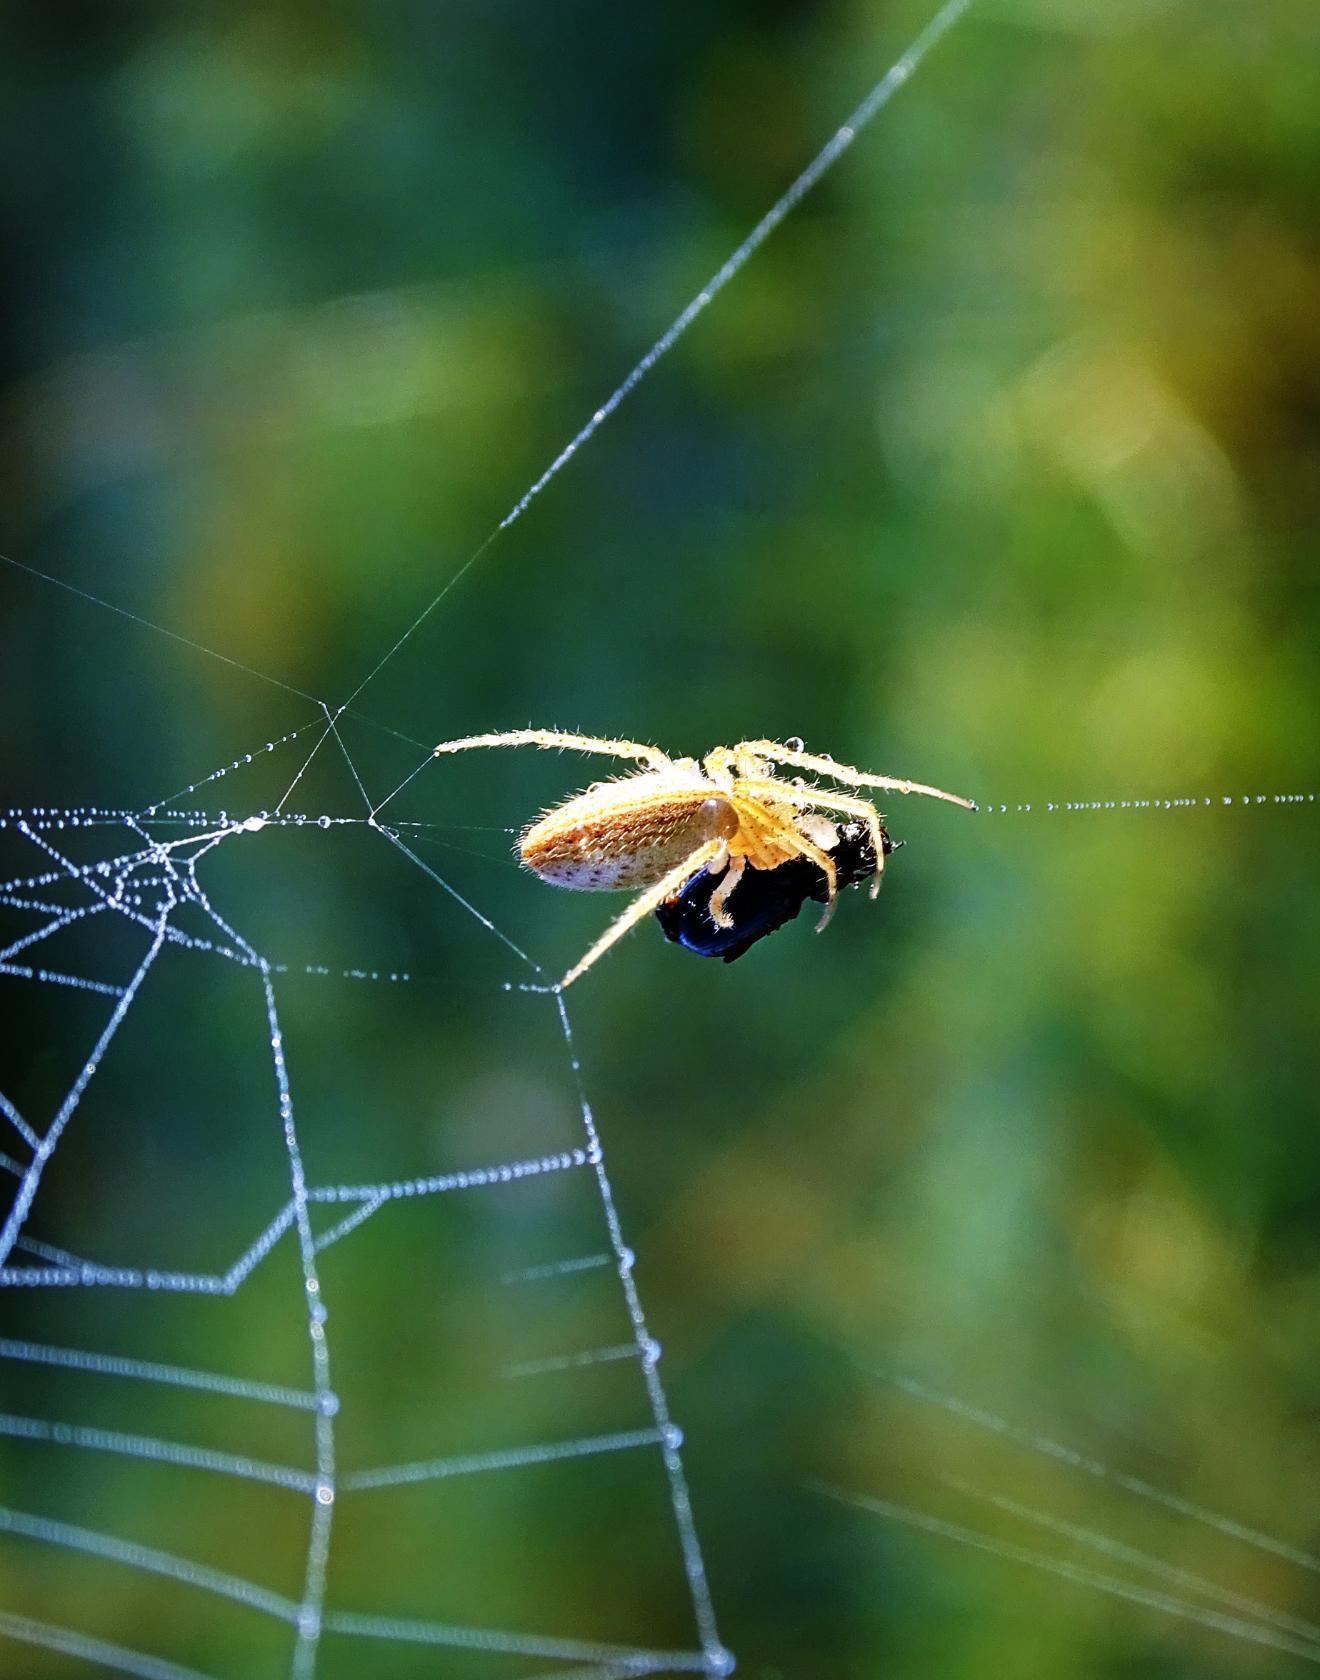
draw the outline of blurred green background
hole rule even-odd
[[[889,813],[902,840],[878,905],[851,893],[819,942],[805,917],[729,969],[674,950],[647,926],[569,995],[578,1050],[676,1420],[722,1637],[754,1680],[1289,1675],[1320,1661],[1320,1307],[1317,804],[1241,804],[1255,794],[1318,793],[1316,491],[1320,466],[1320,25],[1312,2],[985,0],[582,453],[456,585],[343,720],[345,748],[373,798],[400,783],[439,738],[535,723],[655,740],[681,753],[767,733],[1009,807],[977,818],[916,800]],[[0,551],[332,704],[343,699],[481,542],[920,28],[930,4],[361,4],[44,4],[1,16]],[[408,1180],[580,1145],[579,1103],[550,1001],[502,989],[527,971],[436,882],[363,826],[308,824],[230,838],[200,868],[215,908],[273,962],[307,1175],[317,1185]],[[637,1361],[520,1372],[631,1336],[610,1267],[510,1284],[507,1275],[607,1247],[589,1172],[389,1205],[322,1258],[340,1465],[349,1471],[647,1426]],[[289,1195],[260,990],[250,969],[170,949],[152,973],[48,1170],[27,1235],[111,1265],[224,1272]],[[334,1513],[329,1606],[471,1627],[692,1650],[696,1640],[659,1455],[652,1449],[344,1495]],[[3,804],[141,808],[316,719],[309,701],[10,567],[0,567]],[[2,1503],[302,1593],[307,1501],[282,1490],[70,1445],[6,1440]],[[550,892],[515,869],[508,831],[597,772],[592,761],[510,752],[430,765],[389,809],[424,862],[553,974],[585,950],[620,901]],[[306,1387],[310,1372],[297,1255],[287,1237],[232,1299],[99,1289],[9,1289],[2,1334]],[[0,1534],[0,1607],[233,1680],[288,1674],[294,1635],[281,1621],[122,1564]],[[306,1413],[4,1360],[6,1412],[311,1464]],[[9,978],[3,995],[4,1095],[44,1128],[107,1017],[105,997]],[[326,1634],[319,1676],[617,1674],[579,1661]],[[179,802],[242,816],[276,805],[316,736],[310,730]],[[28,959],[123,984],[144,953],[140,928],[79,922]],[[1161,1610],[917,1526],[902,1511],[1177,1601]],[[358,817],[362,798],[334,746],[317,755],[286,809]],[[76,1656],[0,1639],[0,1675],[95,1673]],[[1048,802],[1196,797],[1210,807],[1051,814]],[[57,837],[79,864],[135,843],[109,828]],[[0,834],[5,880],[49,865],[11,826]],[[6,943],[38,923],[5,909]]]

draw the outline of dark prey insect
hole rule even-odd
[[[807,857],[799,856],[768,870],[745,870],[725,902],[733,924],[725,927],[714,920],[709,907],[721,878],[704,869],[654,912],[666,938],[699,955],[734,961],[753,945],[796,917],[806,902],[827,903],[830,885],[823,871]],[[836,888],[855,885],[876,875],[876,855],[867,827],[859,822],[840,826],[837,846],[826,848],[835,863]],[[882,851],[887,857],[896,847],[881,827]]]

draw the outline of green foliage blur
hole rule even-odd
[[[1301,1674],[1320,1656],[1320,1140],[1316,483],[1320,472],[1320,25],[1312,0],[980,0],[829,176],[517,522],[464,564],[927,20],[931,0],[632,6],[270,0],[200,6],[17,0],[0,14],[0,552],[56,581],[0,564],[0,806],[142,809],[198,782],[177,807],[241,817],[277,808],[335,706],[439,595],[288,794],[287,814],[360,818],[447,737],[532,723],[656,741],[680,753],[767,734],[973,795],[980,817],[916,799],[886,806],[898,851],[877,904],[850,892],[820,940],[805,916],[729,968],[676,950],[647,925],[568,995],[577,1052],[675,1419],[721,1636],[750,1680],[1213,1680]],[[515,868],[511,833],[601,771],[596,761],[512,751],[427,764],[385,813],[429,872],[357,821],[231,834],[198,867],[212,905],[272,963],[307,1179],[317,1187],[417,1180],[580,1147],[580,1102],[551,999],[504,988],[535,976],[452,896],[456,892],[553,976],[584,951],[622,901],[550,891]],[[632,1339],[613,1261],[546,1279],[516,1273],[609,1250],[591,1168],[389,1203],[320,1257],[342,1473],[648,1428],[639,1361],[563,1362]],[[536,1638],[699,1650],[660,1453],[653,1447],[340,1493],[331,1534],[327,1609],[529,1636],[526,1649],[324,1633],[316,1675],[506,1680],[651,1671],[540,1651]],[[261,989],[253,969],[173,947],[160,957],[47,1169],[25,1236],[107,1265],[222,1274],[290,1196]],[[0,1456],[0,1505],[186,1558],[302,1601],[309,1501],[280,1487],[81,1445],[14,1437]],[[24,1616],[224,1680],[289,1674],[290,1623],[152,1571],[16,1534],[0,1518],[0,1675],[41,1680],[103,1671],[85,1655],[7,1635]],[[233,1297],[103,1288],[7,1289],[0,1335],[308,1388],[311,1366],[297,1244],[286,1235]],[[3,1414],[188,1443],[309,1470],[308,1412],[2,1358]],[[43,1131],[107,1019],[107,997],[0,977],[1,1092]],[[12,960],[126,983],[149,936],[110,915],[87,918]],[[112,826],[49,837],[80,864],[139,843]],[[11,823],[0,834],[4,880],[52,867]],[[2,910],[6,945],[39,925],[36,911]]]

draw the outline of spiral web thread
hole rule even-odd
[[[204,860],[226,842],[273,827],[358,825],[398,843],[362,818],[304,816],[228,818],[156,806],[152,814],[95,810],[10,812],[0,828],[33,850],[38,868],[0,883],[0,904],[37,922],[0,949],[0,974],[48,986],[77,989],[110,1001],[105,1025],[54,1117],[41,1128],[1,1094],[0,1110],[13,1141],[0,1163],[17,1185],[0,1237],[0,1287],[28,1290],[110,1289],[227,1297],[236,1296],[281,1244],[296,1244],[303,1282],[312,1381],[301,1389],[198,1369],[13,1338],[0,1340],[0,1360],[191,1390],[293,1410],[308,1416],[313,1448],[311,1469],[149,1436],[0,1412],[0,1435],[245,1479],[304,1497],[311,1508],[303,1593],[297,1601],[244,1578],[96,1530],[0,1506],[0,1532],[110,1561],[224,1598],[287,1624],[293,1636],[292,1674],[312,1676],[322,1635],[397,1641],[568,1662],[589,1674],[724,1673],[732,1664],[718,1640],[683,1472],[680,1431],[672,1420],[658,1367],[660,1351],[647,1326],[562,996],[548,991],[543,1006],[553,1010],[577,1092],[582,1137],[569,1149],[422,1178],[364,1183],[309,1183],[300,1153],[292,1072],[286,1063],[278,989],[289,968],[261,951],[214,906],[203,882]],[[496,1189],[538,1176],[579,1171],[593,1175],[604,1216],[607,1252],[553,1261],[509,1276],[509,1284],[612,1266],[620,1280],[632,1335],[628,1343],[515,1366],[508,1375],[633,1359],[642,1373],[648,1416],[641,1427],[419,1462],[340,1469],[336,1461],[335,1421],[340,1406],[331,1381],[329,1322],[318,1269],[319,1256],[400,1200]],[[269,1058],[273,1093],[288,1162],[288,1192],[259,1233],[222,1270],[202,1273],[105,1264],[23,1234],[45,1169],[163,950],[168,947],[250,972]],[[612,1453],[658,1450],[668,1481],[699,1642],[691,1650],[663,1650],[388,1617],[325,1606],[326,1570],[336,1504],[355,1493]],[[128,922],[140,934],[141,958],[123,981],[40,966],[42,942],[72,924],[100,916]],[[180,1675],[195,1671],[4,1611],[0,1633],[137,1675]],[[303,971],[386,985],[407,984],[410,974],[312,966]],[[93,864],[74,862],[66,836],[91,832],[112,842]],[[186,906],[203,913],[208,932],[186,931],[172,920]]]

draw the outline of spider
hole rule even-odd
[[[870,896],[878,894],[885,850],[881,816],[870,800],[775,774],[776,765],[805,770],[854,788],[869,787],[925,795],[975,810],[974,801],[904,779],[870,774],[803,750],[802,745],[757,739],[711,750],[703,759],[673,758],[654,746],[554,730],[524,729],[459,738],[435,746],[436,757],[472,749],[525,746],[576,751],[634,761],[642,767],[614,779],[598,782],[544,813],[523,832],[518,843],[522,863],[551,884],[578,890],[642,890],[558,984],[562,991],[593,966],[620,938],[703,871],[722,877],[710,897],[709,916],[719,929],[734,927],[727,902],[745,869],[772,870],[795,858],[808,858],[826,877],[826,908],[818,930],[831,920],[839,877],[830,849],[838,845],[840,833],[824,811],[859,818],[865,825],[875,860]]]

